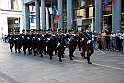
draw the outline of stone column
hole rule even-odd
[[[101,32],[103,26],[102,25],[102,1],[104,0],[95,0],[95,30],[98,32],[96,33]]]
[[[28,30],[30,29],[30,24],[29,11],[29,5],[27,4],[22,3],[22,19],[23,29]]]
[[[40,28],[40,12],[39,1],[37,0],[35,2],[36,14],[36,29],[39,30]]]
[[[116,32],[116,31],[121,29],[121,0],[116,0],[116,3],[112,5],[112,30]]]
[[[67,30],[74,28],[73,27],[73,14],[72,1],[74,0],[67,0]]]
[[[59,16],[58,23],[58,28],[63,28],[63,0],[58,0],[58,12]]]
[[[46,28],[46,9],[45,4],[45,0],[41,0],[41,10],[42,16],[41,14],[42,20],[42,29],[45,30]]]

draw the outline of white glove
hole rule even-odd
[[[58,46],[60,46],[60,43],[58,43]]]
[[[40,40],[40,38],[37,39]]]
[[[91,42],[91,40],[89,40],[88,39],[87,44],[90,44]]]
[[[35,37],[32,38],[35,39]]]
[[[47,38],[47,40],[50,40],[50,38]]]
[[[76,36],[76,34],[73,34],[71,35]]]
[[[24,36],[21,37],[24,38]]]
[[[84,40],[84,38],[80,38],[82,39],[83,42]]]
[[[28,36],[27,39],[30,39]]]
[[[70,41],[69,37],[68,40],[69,41]]]

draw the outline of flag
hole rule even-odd
[[[57,6],[54,6],[53,11],[53,15],[54,19],[59,19],[59,16],[58,11],[56,7]]]
[[[112,0],[112,3],[115,4],[116,2],[116,0]]]
[[[105,5],[107,8],[109,4],[109,0],[105,0]]]

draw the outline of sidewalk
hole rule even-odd
[[[49,56],[48,55],[44,55],[44,58],[38,57],[40,56],[27,55],[12,53],[10,52],[8,43],[0,43],[0,83],[124,83],[124,54],[117,52],[103,51],[106,53],[105,55],[97,51],[92,55],[91,60],[93,64],[91,65],[87,64],[87,61],[80,56],[80,53],[77,49],[74,54],[75,56],[73,61],[70,61],[68,55],[68,49],[66,49],[65,56],[62,63],[58,61],[58,58],[56,54],[53,58],[53,60],[49,60]]]

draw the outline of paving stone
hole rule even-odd
[[[38,57],[40,56],[35,56],[26,54],[26,55],[15,53],[11,53],[9,49],[9,44],[7,43],[0,43],[0,48],[2,48],[0,51],[0,83],[124,83],[124,65],[123,60],[124,62],[124,56],[119,52],[115,52],[105,51],[106,54],[104,55],[98,51],[94,51],[96,52],[91,56],[91,61],[94,63],[91,65],[87,64],[87,61],[80,56],[80,51],[79,53],[78,48],[74,53],[75,56],[73,61],[70,61],[69,58],[68,53],[68,49],[65,50],[65,58],[64,58],[62,63],[59,62],[56,54],[53,58],[53,60],[49,60],[49,56],[48,55],[44,55],[44,58]]]

